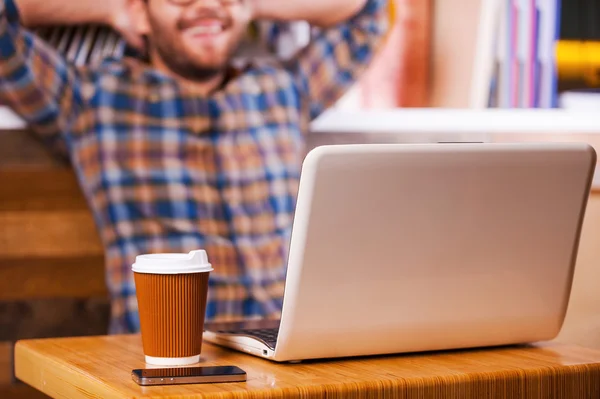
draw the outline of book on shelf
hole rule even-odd
[[[489,107],[508,108],[569,108],[588,109],[592,98],[599,95],[600,81],[600,0],[482,0],[481,16],[479,23],[477,55],[475,59],[470,106],[477,108]]]
[[[596,113],[600,112],[600,89],[581,89],[577,90],[569,90],[562,93],[559,98],[559,104],[561,108],[569,110],[578,111],[594,112]]]
[[[482,0],[481,15],[479,23],[478,38],[470,106],[476,108],[494,107],[503,108],[555,108],[557,104],[557,73],[556,44],[559,38],[561,0]]]
[[[564,0],[561,27],[561,37],[556,48],[558,67],[559,99],[559,105],[563,108],[571,110],[591,111],[598,112],[600,108],[600,0],[581,0],[569,2]]]

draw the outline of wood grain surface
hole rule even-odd
[[[0,168],[7,167],[22,167],[39,166],[43,167],[56,166],[64,166],[68,163],[56,153],[50,150],[30,132],[26,130],[0,130]]]
[[[21,258],[0,258],[0,301],[14,301],[53,298],[85,298],[108,297],[105,281],[104,256],[83,256],[81,257],[51,257]]]
[[[131,370],[145,367],[139,335],[21,341],[17,343],[15,351],[16,374],[18,378],[54,398],[300,398],[376,398],[391,397],[414,398],[600,398],[600,351],[551,343],[528,346],[456,351],[434,353],[308,362],[297,364],[280,364],[221,348],[208,344],[203,345],[202,365],[237,365],[248,373],[248,381],[242,383],[141,387],[131,380]]]
[[[13,365],[12,357],[13,355],[13,347],[12,343],[8,342],[0,342],[0,387],[8,385],[12,383]]]
[[[0,249],[0,301],[25,300],[43,298],[76,298],[105,297],[107,293],[105,282],[103,247],[95,227],[93,217],[72,171],[65,166],[49,166],[43,167],[38,166],[6,167],[0,168]]]
[[[74,172],[67,166],[22,166],[4,167],[0,166],[0,212],[19,211],[23,212],[30,211],[43,211],[47,212],[58,211],[88,211],[88,206],[80,188]]]

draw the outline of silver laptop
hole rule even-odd
[[[574,143],[482,144],[378,144],[321,146],[311,151],[304,161],[291,241],[281,320],[206,324],[205,340],[275,361],[290,361],[506,345],[550,340],[560,333],[569,299],[581,228],[597,157],[590,145]]]

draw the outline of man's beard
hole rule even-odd
[[[173,47],[167,49],[157,43],[155,49],[157,54],[165,65],[175,74],[190,81],[203,82],[209,81],[224,73],[227,65],[207,67],[209,66],[200,66],[195,64],[189,60]]]
[[[154,55],[159,57],[168,69],[175,74],[187,80],[198,82],[205,82],[217,77],[225,72],[227,65],[209,66],[198,65],[186,57],[183,51],[179,50],[175,47],[167,45],[167,39],[164,43],[159,39],[154,44]]]
[[[209,81],[225,73],[227,68],[227,64],[235,51],[229,51],[220,66],[217,62],[213,65],[201,65],[186,56],[183,46],[174,45],[178,40],[171,36],[168,30],[163,28],[155,19],[151,17],[150,22],[155,33],[151,44],[154,48],[154,55],[160,57],[165,66],[172,72],[177,75],[190,81],[203,82]],[[194,25],[198,19],[205,18],[212,18],[222,20],[226,26],[230,26],[232,22],[229,16],[214,10],[204,10],[195,15],[195,19],[179,20],[175,29],[182,31]]]

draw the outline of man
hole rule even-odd
[[[0,101],[18,112],[38,135],[54,147],[68,154],[93,213],[106,251],[107,282],[112,302],[111,333],[138,331],[139,323],[131,265],[138,254],[206,249],[215,270],[211,273],[207,319],[226,320],[243,317],[278,317],[281,309],[289,240],[308,123],[339,98],[365,68],[383,36],[387,20],[385,0],[80,0],[0,0]],[[109,23],[135,45],[146,46],[149,64],[137,59],[107,60],[100,65],[74,69],[59,54],[22,27],[42,24]],[[283,21],[305,20],[317,27],[309,47],[288,64],[257,63],[235,70],[229,62],[251,19]]]

